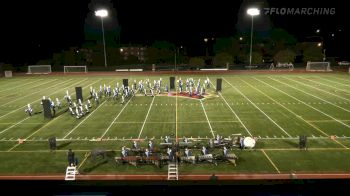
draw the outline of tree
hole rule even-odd
[[[290,62],[294,62],[294,61],[296,54],[294,51],[287,49],[286,50],[282,50],[277,53],[274,57],[274,61],[283,63]]]
[[[152,45],[151,47],[159,49],[175,50],[175,46],[174,44],[167,41],[155,41]]]
[[[263,59],[263,57],[261,53],[259,52],[252,52],[252,64],[261,64]],[[248,58],[247,63],[249,63],[249,59]]]
[[[190,57],[189,64],[189,65],[194,66],[204,66],[205,64],[205,62],[203,58],[197,57],[192,57],[191,59]]]
[[[322,61],[323,57],[322,48],[318,47],[317,44],[319,43],[315,42],[304,42],[296,45],[296,49],[300,51],[301,51],[301,55],[303,56],[303,60],[304,62],[311,61]]]
[[[215,65],[222,66],[226,66],[227,64],[231,64],[233,63],[233,59],[232,56],[226,53],[221,53],[217,54],[214,58],[213,63]]]

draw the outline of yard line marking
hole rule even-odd
[[[1,153],[51,153],[51,151],[49,150],[14,150],[12,151],[0,150]],[[308,151],[346,151],[350,149],[338,148],[320,148],[314,147],[316,148],[308,148]],[[267,148],[263,149],[259,149],[257,150],[272,151],[300,151],[300,148]],[[76,149],[73,151],[80,152],[91,152],[91,149]],[[106,149],[106,151],[114,151],[119,152],[122,150],[110,149]],[[57,152],[67,152],[66,148],[62,150],[54,150]],[[245,151],[253,151],[258,149],[245,149]]]
[[[326,136],[330,136],[324,132],[320,129],[312,124],[308,122],[300,116],[289,109],[285,106],[281,104],[271,97],[265,93],[258,89],[254,87],[249,83],[241,79],[241,81],[242,81],[256,90],[271,100],[275,103],[279,105],[294,115],[300,118],[296,118],[304,121],[305,122],[309,125],[317,130]]]
[[[175,109],[175,114],[176,112],[175,119],[175,132],[176,142],[178,142],[178,121],[177,123],[178,119],[178,99],[177,92],[178,94],[177,88],[176,86],[176,96],[175,100],[176,98]]]
[[[152,107],[154,100],[156,96],[153,96],[153,98],[147,113],[144,121],[142,127],[138,136],[138,138],[139,140],[142,133],[144,126],[148,117],[150,111]]]
[[[250,136],[252,136],[252,135],[245,125],[241,120],[234,110],[233,110],[226,100],[221,93],[222,92],[218,92],[221,97],[224,101],[231,111],[241,124]],[[217,88],[213,85],[213,86],[215,89]],[[238,106],[238,103],[237,104]]]
[[[327,114],[305,102],[291,95],[290,95],[287,93],[267,83],[261,80],[256,78],[257,77],[253,77],[254,79],[259,81],[263,83],[280,92],[300,102],[301,103],[302,103],[307,106],[321,113],[330,118],[347,127],[350,128],[350,126],[333,117],[328,114]]]
[[[61,115],[57,117],[50,121],[46,124],[40,128],[24,139],[25,140],[29,139],[29,138],[38,132],[45,127],[56,121],[58,119],[62,117],[63,116],[65,115]],[[8,151],[10,151],[17,147],[17,146],[21,144],[19,143],[17,143],[17,144],[10,148]]]
[[[238,92],[246,99],[256,108],[262,113],[273,123],[287,135],[290,137],[292,136],[288,133],[279,125],[272,119],[263,111],[257,106],[247,97],[238,89],[235,87],[224,78],[223,78],[226,82]]]
[[[332,119],[330,120],[307,120],[307,121],[312,123],[313,122],[317,122],[315,123],[320,122],[332,122],[336,121]],[[339,120],[342,121],[348,122],[349,121],[350,123],[350,120]]]
[[[335,79],[339,81],[340,80],[345,82],[349,82],[349,80],[348,79],[344,79],[337,77],[329,77]],[[346,83],[341,83],[341,84],[346,86],[350,86],[349,83],[344,84]],[[339,84],[340,84],[340,83],[339,82]]]
[[[101,80],[100,78],[99,80],[98,80],[95,82],[88,84],[90,85],[94,84]],[[77,83],[84,81],[88,79],[86,79],[78,82]],[[74,93],[69,94],[72,95],[76,93]],[[26,119],[23,120],[21,122],[24,121]],[[72,84],[75,85],[76,83]],[[86,88],[85,86],[83,89]],[[30,117],[25,118],[27,119],[28,118]],[[20,122],[18,123],[17,124],[21,123]],[[71,84],[70,86],[72,86]],[[62,99],[61,98],[61,100],[62,100]],[[45,125],[44,124],[44,126],[45,126]],[[36,133],[36,132],[35,131],[35,133]]]
[[[23,124],[44,124],[46,123],[38,122],[30,122],[26,123],[20,123]],[[0,124],[5,124],[3,125],[10,124],[16,124],[16,122],[0,122]]]
[[[345,98],[341,96],[337,95],[333,93],[331,93],[322,89],[320,89],[316,87],[306,84],[304,84],[296,80],[291,79],[284,77],[286,79],[299,83],[305,86],[308,86],[314,89],[324,92],[333,96],[335,96],[341,99],[348,101],[350,101],[350,99]],[[300,76],[299,78],[301,78]]]
[[[84,159],[80,164],[77,169],[78,171],[85,162],[91,153],[92,152],[88,152],[87,155],[86,154]]]
[[[178,122],[176,123],[183,124],[194,124],[203,123],[207,123],[207,121],[191,121],[187,122]],[[139,124],[144,122],[130,121],[126,121],[124,122],[114,122],[114,124],[118,123],[119,124]],[[157,121],[152,122],[149,121],[145,123],[150,124],[169,124],[174,123],[173,121],[165,122],[160,122],[162,121],[157,122]],[[232,120],[233,121],[211,121],[211,123],[227,123],[231,122],[233,123],[237,123],[240,121],[236,121]]]
[[[50,89],[55,86],[61,85],[62,83],[66,83],[70,81],[64,81],[62,82],[61,82],[47,88],[41,89],[43,90],[36,91],[32,93],[28,94],[24,96],[22,96],[16,99],[14,99],[4,104],[1,105],[4,106],[5,106],[9,104],[10,103],[12,103],[18,100],[22,99],[31,95],[37,94],[38,93],[42,91],[44,91]],[[45,84],[51,82],[51,81],[43,83],[40,85]],[[74,79],[69,79],[72,80]],[[38,86],[40,86],[39,84]]]
[[[331,80],[325,79],[326,78],[316,77],[322,80],[324,80],[338,84],[343,85],[350,87],[350,85],[345,84],[341,83]],[[347,93],[349,92],[342,90],[343,91]],[[341,90],[340,88],[339,90]],[[334,86],[334,88],[335,88],[335,87]]]
[[[103,103],[102,103],[92,112],[87,116],[77,125],[62,138],[64,139],[68,136],[75,130],[83,123],[94,113],[103,105],[106,103],[107,99],[105,99]]]
[[[269,78],[280,83],[288,86],[299,91],[304,93],[305,94],[309,95],[323,101],[328,103],[336,107],[345,111],[350,112],[350,110],[348,110],[332,103],[317,96],[312,94],[299,89],[292,86],[284,82],[279,81],[281,80],[270,78],[272,77],[267,77]],[[293,79],[292,81],[294,81]]]
[[[261,151],[273,166],[276,170],[279,174],[280,173],[279,169],[277,167],[265,152],[264,149],[261,149]]]
[[[25,106],[23,106],[8,113],[1,116],[0,115],[0,119],[10,114],[23,108],[27,106],[26,104]],[[67,87],[65,88],[70,88],[72,86],[76,85],[76,84],[84,81],[88,79],[87,77],[86,79],[79,81],[71,85],[70,85]],[[56,91],[48,95],[49,96],[54,94],[60,91],[65,90],[63,89]],[[30,104],[32,104],[39,101],[37,100],[34,101],[29,103]]]
[[[110,124],[103,134],[102,134],[100,138],[102,139],[112,126],[115,122],[126,107],[129,103],[133,97],[134,96],[132,96],[122,109]]]
[[[204,108],[202,100],[200,100],[201,105],[204,112],[206,118],[209,126],[210,128],[210,130],[213,136],[214,139],[215,137],[215,136],[213,132],[213,130],[207,115],[206,112],[205,108]]]
[[[26,85],[31,84],[42,80],[44,79],[35,79],[35,81],[30,82],[19,86],[17,85],[14,86],[14,87],[2,90],[0,92],[2,92],[10,90],[17,88],[20,88]],[[30,89],[35,87],[33,86],[34,87],[30,87]],[[58,79],[53,79],[56,80]],[[28,90],[27,88],[26,90]]]
[[[30,118],[31,117],[28,117],[24,119],[9,127],[0,132],[1,135],[4,131],[5,132],[15,126]]]

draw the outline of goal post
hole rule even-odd
[[[27,74],[47,74],[52,73],[51,66],[52,65],[29,65],[28,68]]]
[[[64,73],[87,73],[88,71],[87,66],[64,66]]]
[[[306,71],[328,71],[326,72],[332,71],[330,66],[330,62],[312,62],[308,61],[306,67]]]

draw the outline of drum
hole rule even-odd
[[[256,142],[253,138],[249,137],[245,137],[243,141],[244,147],[249,148],[253,148],[255,146]]]

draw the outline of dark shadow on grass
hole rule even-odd
[[[83,169],[83,173],[90,173],[91,172],[100,166],[105,164],[108,163],[108,160],[102,160],[96,164],[95,163],[92,167],[86,168]]]
[[[70,141],[68,142],[66,142],[61,144],[57,146],[57,150],[59,150],[71,144],[73,142]]]
[[[93,171],[97,168],[101,166],[102,165],[109,163],[109,162],[115,164],[115,160],[116,152],[114,151],[106,151],[105,154],[105,156],[99,156],[95,157],[95,160],[90,154],[89,161],[92,165],[91,167],[85,168],[81,171],[84,173],[89,173]]]
[[[285,140],[284,142],[289,145],[296,148],[299,148],[299,143],[297,142],[294,141],[296,140]]]

